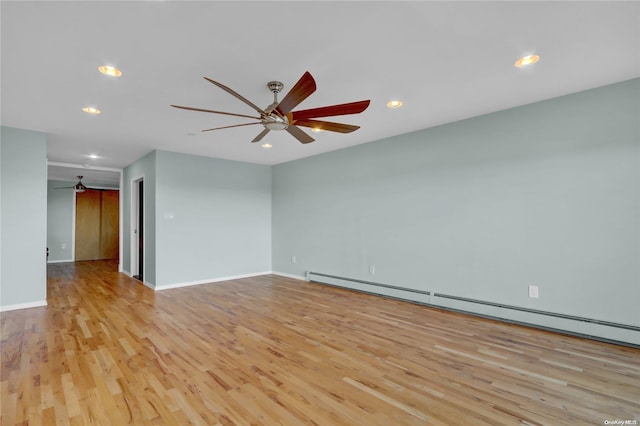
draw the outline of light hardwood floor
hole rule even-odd
[[[117,272],[113,262],[96,261],[49,265],[48,307],[2,313],[1,425],[105,424],[294,425],[376,425],[583,424],[602,425],[608,420],[640,420],[640,350],[585,340],[276,276],[265,276],[156,292]]]

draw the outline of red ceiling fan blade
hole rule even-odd
[[[255,110],[262,115],[267,115],[266,112],[259,107],[230,88],[220,83],[206,77],[204,79],[219,87],[240,100],[251,107]]]
[[[310,143],[314,141],[314,139],[306,133],[297,127],[293,125],[289,125],[286,129],[288,133],[289,133],[293,136],[301,143],[305,144]]]
[[[174,105],[171,105],[172,107],[187,110],[204,112],[220,114],[248,118],[259,120],[261,120],[261,117],[255,117],[242,114],[240,114],[218,111],[205,109],[190,107]]]
[[[285,115],[303,101],[316,90],[316,84],[314,79],[307,70],[299,80],[281,101],[276,108],[276,111],[281,115]]]
[[[354,131],[360,128],[360,126],[351,125],[340,123],[331,122],[316,120],[309,120],[303,119],[294,121],[294,124],[298,126],[309,127],[315,129],[337,132],[342,133],[349,133]]]
[[[292,112],[292,120],[308,119],[313,118],[334,116],[356,114],[360,113],[367,109],[370,103],[370,99],[361,101],[335,105],[297,111]]]
[[[253,123],[247,123],[243,124],[233,125],[226,126],[213,128],[207,129],[202,130],[202,132],[229,128],[247,126],[252,125],[261,124],[260,122],[257,122]]]
[[[258,142],[270,131],[268,128],[265,128],[262,132],[255,137],[251,142],[253,143]]]

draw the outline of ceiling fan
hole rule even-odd
[[[349,133],[357,130],[360,126],[317,120],[319,118],[362,113],[370,105],[370,100],[365,100],[304,110],[291,111],[316,90],[316,83],[311,74],[307,71],[284,97],[281,101],[276,98],[284,86],[280,81],[270,81],[267,86],[274,96],[273,103],[263,109],[256,105],[225,85],[208,78],[203,78],[234,96],[255,110],[260,116],[255,116],[198,108],[175,105],[170,105],[173,107],[188,110],[228,115],[259,120],[255,122],[206,129],[201,131],[208,131],[261,124],[264,128],[251,142],[258,142],[270,131],[276,131],[285,130],[303,144],[314,142],[313,138],[297,126],[342,133]]]
[[[70,187],[66,187],[52,188],[53,189],[72,189],[77,193],[81,193],[86,191],[87,187],[83,184],[81,180],[82,180],[83,176],[75,176],[78,178],[78,182],[74,185]]]

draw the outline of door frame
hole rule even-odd
[[[75,249],[76,231],[76,215],[77,195],[74,189],[72,196],[73,207],[72,210],[72,219],[71,252],[71,258],[74,263],[76,259]]]
[[[140,260],[142,263],[142,268],[143,272],[142,281],[144,283],[144,276],[147,272],[146,263],[146,221],[144,217],[146,210],[146,205],[143,192],[142,209],[143,215],[142,222],[143,242],[142,259],[139,259],[139,243],[137,231],[140,207],[139,192],[139,183],[145,181],[145,174],[134,176],[130,181],[131,188],[130,231],[130,276],[138,275]]]

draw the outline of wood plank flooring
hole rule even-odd
[[[167,424],[172,425],[417,425],[518,424],[541,425],[604,425],[605,421],[630,420],[640,424],[640,350],[574,338],[276,276],[265,276],[156,292],[117,272],[113,262],[98,261],[49,265],[48,307],[1,313],[1,425]]]

